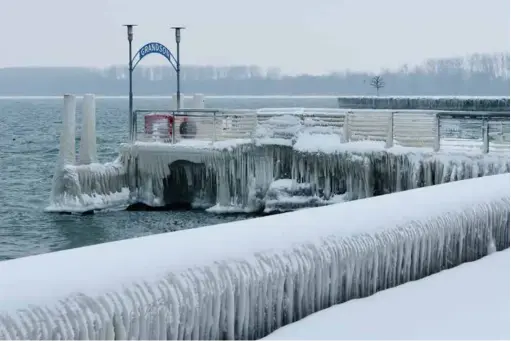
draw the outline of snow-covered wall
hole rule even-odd
[[[427,97],[413,96],[409,97],[405,96],[345,96],[343,97],[338,97],[338,107],[350,109],[384,109],[407,110],[432,110],[471,111],[510,112],[510,97],[461,97],[457,96],[449,97]]]
[[[317,311],[347,300],[370,295],[380,290],[398,285],[483,256],[492,251],[509,247],[510,182],[509,174],[461,181],[336,205],[190,230],[157,235],[0,262],[0,339],[253,339],[265,336],[280,327]]]

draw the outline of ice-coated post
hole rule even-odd
[[[439,115],[435,113],[434,118],[434,136],[433,147],[435,152],[437,152],[440,150],[441,130],[441,120]]]
[[[60,138],[60,144],[59,161],[61,165],[74,165],[76,161],[75,128],[76,130],[76,96],[69,94],[64,94],[64,105],[62,117],[62,130]]]
[[[346,112],[345,114],[343,128],[344,142],[349,142],[350,140],[350,133],[349,124],[350,124],[349,120],[351,112]]]
[[[482,138],[483,142],[482,151],[484,153],[489,153],[489,123],[487,119],[488,118],[483,118],[482,125]]]
[[[79,153],[79,164],[88,164],[97,162],[97,154],[96,131],[96,113],[95,96],[92,94],[85,94],[82,103],[82,126]]]
[[[393,135],[394,131],[393,127],[394,123],[394,112],[391,112],[389,115],[388,120],[388,124],[386,141],[385,148],[391,148],[393,145],[393,139],[394,141]]]
[[[192,108],[195,109],[203,109],[205,108],[204,99],[204,95],[202,94],[195,94],[193,95],[192,104]]]
[[[178,104],[178,97],[176,93],[175,92],[172,96],[172,110],[178,111],[182,108],[184,108],[184,98],[181,96],[180,95],[179,102]]]
[[[213,142],[216,142],[217,138],[217,131],[216,124],[217,118],[216,111],[214,111],[213,114]]]
[[[184,107],[183,102],[183,97],[179,96],[178,98],[177,93],[172,94],[172,108],[171,106],[172,112],[172,117],[173,121],[172,126],[172,144],[176,143],[176,114],[179,115],[179,110]]]

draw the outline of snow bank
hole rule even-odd
[[[0,339],[252,339],[262,337],[282,326],[343,301],[370,295],[380,290],[395,286],[486,255],[491,246],[499,250],[509,247],[509,174],[446,184],[341,204],[255,219],[122,241],[0,262]]]
[[[355,340],[408,340],[412,339],[429,340],[470,340],[510,340],[510,251],[507,249],[484,258],[431,276],[415,282],[411,282],[376,294],[370,297],[359,300],[355,300],[321,311],[280,329],[265,338],[269,340],[297,339],[324,340],[338,340],[342,339]]]

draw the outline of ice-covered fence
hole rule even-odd
[[[436,113],[438,129],[436,129],[438,144],[438,150],[444,150],[465,152],[474,150],[486,153],[490,152],[495,153],[509,153],[510,141],[509,127],[510,125],[510,118],[509,113],[493,113],[445,112]]]
[[[342,204],[256,219],[122,241],[0,262],[0,339],[253,339],[265,336],[276,329],[317,311],[344,301],[365,296],[481,257],[495,249],[500,250],[509,247],[509,174],[463,181],[403,192]]]
[[[213,142],[234,139],[253,138],[257,133],[257,129],[261,127],[278,125],[287,126],[294,123],[281,119],[290,116],[299,118],[299,126],[313,132],[331,132],[342,134],[345,111],[337,109],[321,109],[289,108],[275,109],[268,108],[259,110],[225,109],[183,109],[178,111],[156,110],[136,110],[138,120],[148,115],[168,115],[175,123],[175,142],[188,138]],[[157,126],[151,127],[146,126],[144,132],[136,128],[138,140],[146,141],[157,140],[166,140],[170,142],[172,133],[169,125],[163,123]],[[194,135],[182,134],[180,127],[183,121],[192,121],[195,128]]]
[[[382,112],[374,111],[358,112],[348,111],[346,120],[348,128],[344,130],[348,133],[347,141],[359,141],[363,140],[382,141],[386,141],[390,132],[392,125],[392,112]]]
[[[390,132],[387,138],[391,140],[394,145],[413,147],[427,147],[435,149],[437,124],[436,123],[437,118],[435,114],[429,113],[423,113],[400,111],[391,114],[392,126],[392,132]]]
[[[150,113],[165,114],[174,121],[175,137],[173,141],[189,138],[214,142],[232,139],[246,139],[266,137],[293,139],[300,133],[323,133],[340,135],[345,143],[366,140],[385,142],[387,148],[395,146],[430,148],[435,151],[444,150],[464,152],[468,151],[489,152],[509,152],[509,113],[410,111],[370,110],[320,109],[308,108],[266,108],[256,110],[186,109],[175,111],[159,111],[143,110],[137,111],[138,117]],[[161,127],[148,128],[146,123],[146,130],[138,135],[139,140],[154,140],[155,134]],[[171,140],[171,125],[163,124],[164,140]],[[181,131],[181,127],[187,120],[193,125],[192,134]],[[157,133],[157,137],[161,140],[162,133]]]
[[[257,124],[256,117],[253,111],[247,110],[235,110],[231,111],[227,110],[207,109],[182,109],[173,111],[163,110],[139,110],[135,111],[137,122],[135,129],[137,133],[137,140],[142,141],[152,141],[177,142],[187,139],[191,139],[215,142],[230,139],[251,138]],[[137,129],[142,118],[144,119],[143,130]],[[159,120],[147,120],[153,116]]]

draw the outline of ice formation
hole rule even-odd
[[[96,135],[96,125],[95,114],[96,110],[95,103],[95,96],[92,94],[87,94],[83,96],[82,109],[83,117],[82,122],[82,132],[80,141],[79,158],[79,164],[89,164],[98,162],[97,156]]]
[[[122,158],[126,160],[130,191],[137,200],[153,206],[165,205],[173,193],[185,193],[183,197],[211,206],[224,207],[226,212],[235,210],[239,211],[271,209],[275,204],[275,192],[267,192],[274,181],[289,179],[310,188],[308,201],[314,206],[338,200],[352,200],[454,181],[509,172],[509,154],[473,154],[435,153],[425,149],[397,147],[384,149],[383,142],[367,141],[340,143],[338,134],[300,134],[292,146],[281,143],[279,135],[273,141],[265,139],[266,144],[249,140],[235,141],[230,145],[224,143],[200,145],[196,142],[190,144],[138,143],[122,146]],[[305,198],[295,198],[290,191],[285,199],[281,194],[284,209],[304,207]]]
[[[510,219],[509,174],[503,174],[429,187],[335,205],[261,218],[133,239],[0,262],[0,339],[256,339],[317,311],[354,298],[359,298],[482,257],[488,253],[488,245],[493,242],[498,251],[509,247],[509,223]]]
[[[252,138],[210,142],[196,140],[183,141],[174,145],[158,142],[140,142],[124,145],[121,151],[124,160],[128,160],[127,173],[133,200],[143,202],[151,206],[159,206],[171,204],[179,198],[215,211],[236,212],[286,210],[327,204],[343,200],[351,200],[470,178],[509,172],[509,150],[482,154],[480,148],[482,143],[458,139],[455,143],[440,142],[439,152],[432,152],[434,115],[409,114],[405,112],[391,116],[386,112],[372,112],[350,118],[350,127],[356,127],[358,135],[346,128],[346,118],[341,115],[326,115],[313,109],[307,112],[266,109],[261,108]],[[292,187],[284,191],[269,190],[273,182],[288,179],[310,189],[307,195],[294,195]],[[421,141],[426,142],[428,147],[404,147],[400,145],[406,136],[408,145],[421,145]],[[414,143],[406,129],[411,129],[419,135]],[[459,120],[446,121],[452,124],[459,124]],[[392,135],[388,133],[389,126],[393,126]],[[370,141],[364,140],[369,136],[376,140]],[[344,143],[349,136],[350,142]]]
[[[50,204],[45,210],[51,212],[82,212],[96,209],[100,209],[120,205],[125,205],[128,201],[130,193],[127,187],[127,177],[125,168],[121,160],[118,159],[113,162],[102,164],[96,163],[84,165],[67,165],[59,168],[54,175]]]
[[[469,119],[440,121],[431,113],[379,111],[364,111],[359,115],[338,110],[293,108],[283,109],[261,109],[256,112],[220,116],[218,123],[213,116],[197,123],[202,135],[172,144],[160,140],[152,134],[151,142],[138,142],[122,145],[120,155],[116,161],[102,165],[97,164],[95,132],[95,110],[94,95],[84,95],[83,108],[84,114],[78,166],[75,165],[75,96],[67,95],[64,101],[63,128],[59,161],[55,173],[49,210],[85,211],[118,203],[141,202],[150,206],[163,206],[177,204],[207,207],[215,211],[282,211],[309,206],[316,206],[475,177],[509,172],[509,144],[501,143],[504,137],[509,135],[509,119],[502,121],[494,120],[488,130],[502,140],[481,141],[471,135],[471,141],[440,140],[441,130],[470,130],[471,134],[480,135],[481,119],[476,120],[477,132]],[[273,182],[286,179],[308,190],[296,192],[297,186],[277,189]],[[211,143],[203,140],[204,134],[221,135],[222,140]],[[203,96],[198,94],[193,97],[194,106],[203,107]],[[491,153],[481,154],[482,144]],[[460,122],[470,125],[470,129],[460,126]],[[223,131],[224,122],[228,129]]]
[[[309,340],[510,340],[510,251],[507,249],[479,260],[433,275],[429,277],[378,293],[373,296],[359,300],[354,300],[313,314],[302,320],[284,327],[264,338],[270,340],[298,339]]]
[[[52,190],[50,196],[50,204],[45,210],[52,212],[81,212],[126,204],[130,195],[127,185],[127,175],[124,162],[120,156],[116,161],[103,164],[99,164],[97,159],[95,121],[95,96],[88,94],[83,97],[83,120],[78,161],[76,157],[75,135],[76,131],[76,97],[72,95],[64,95],[64,108],[62,118],[62,132],[60,138],[60,148],[58,160],[53,178]]]

